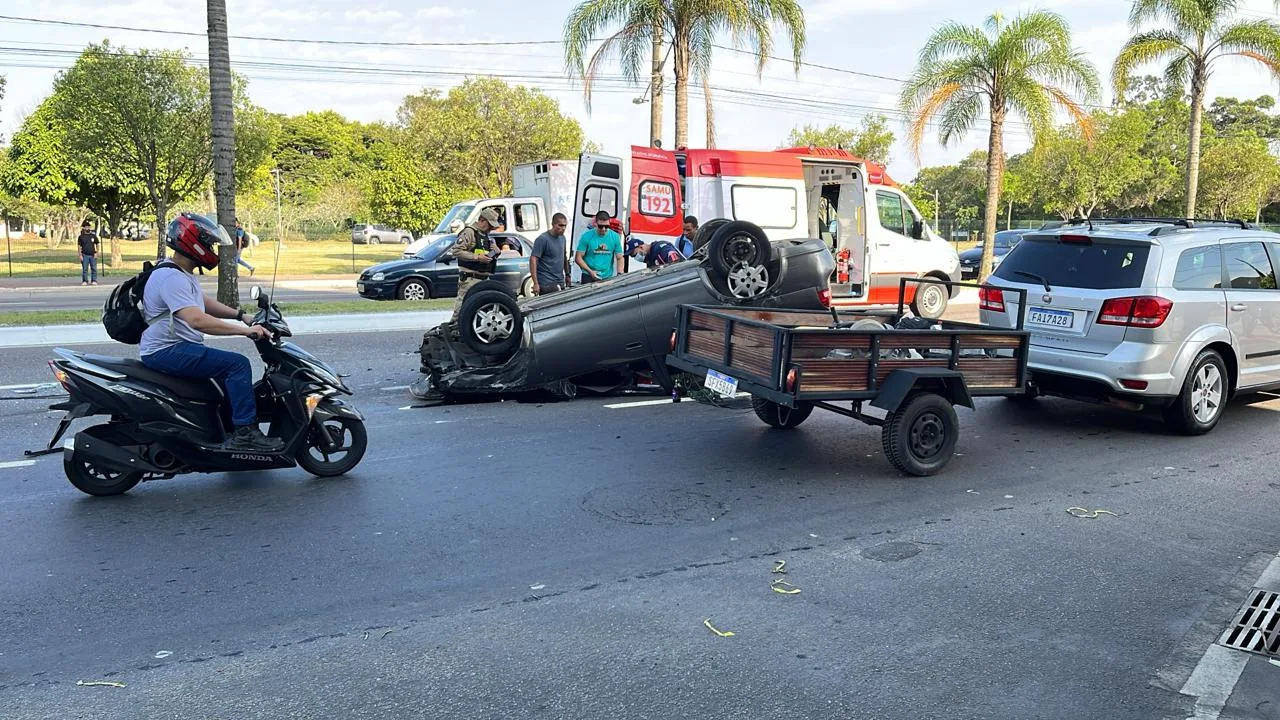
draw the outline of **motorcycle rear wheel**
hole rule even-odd
[[[319,430],[313,426],[309,430],[305,444],[299,450],[296,459],[299,465],[308,472],[319,477],[332,477],[344,474],[356,467],[363,457],[367,447],[367,433],[362,421],[340,416],[336,416],[324,421],[323,427],[340,448],[334,451],[325,451],[320,444],[318,434]]]
[[[64,473],[73,486],[88,495],[102,497],[122,494],[130,490],[142,480],[144,474],[140,471],[118,471],[95,466],[92,461],[76,451],[63,454]]]

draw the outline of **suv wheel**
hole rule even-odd
[[[1204,350],[1194,361],[1186,378],[1181,392],[1173,404],[1165,410],[1165,421],[1179,432],[1186,435],[1199,435],[1207,433],[1216,426],[1225,408],[1229,384],[1226,365],[1219,353],[1213,350]]]

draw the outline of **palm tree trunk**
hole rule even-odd
[[[651,112],[650,123],[650,147],[657,147],[661,145],[665,96],[664,79],[665,44],[661,26],[655,25],[653,33],[650,89],[650,108]]]
[[[1204,97],[1206,90],[1206,85],[1203,68],[1197,67],[1193,74],[1191,93],[1191,115],[1189,129],[1188,155],[1186,173],[1186,200],[1185,213],[1187,218],[1196,217],[1198,182],[1201,148],[1201,135]]]
[[[991,122],[987,163],[987,194],[984,218],[984,225],[979,273],[980,281],[985,281],[989,275],[994,257],[994,240],[998,219],[1003,169],[1003,124],[1006,116],[1002,109],[993,108],[991,112]]]
[[[233,239],[233,244],[219,246],[218,301],[233,307],[239,306],[236,257],[239,246],[235,242],[235,186],[234,169],[235,151],[234,118],[226,5],[226,0],[207,0],[208,33],[210,74],[210,95],[212,111],[212,138],[214,169],[214,192],[216,199],[218,221]]]
[[[683,32],[675,33],[673,52],[674,57],[675,91],[675,149],[688,148],[688,88],[690,72],[689,39],[688,34]]]
[[[706,148],[711,149],[716,148],[715,121],[714,108],[708,74],[702,78],[702,83],[704,100],[706,131]]]

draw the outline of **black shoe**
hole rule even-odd
[[[233,434],[223,443],[223,449],[238,451],[276,452],[284,449],[284,443],[281,439],[267,437],[255,426],[238,427]]]

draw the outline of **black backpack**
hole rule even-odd
[[[139,344],[143,333],[148,326],[142,312],[142,301],[146,283],[154,271],[165,267],[180,269],[176,264],[165,261],[152,265],[151,261],[145,261],[140,273],[116,286],[110,294],[104,305],[102,319],[103,324],[109,336],[116,341],[133,345]]]

